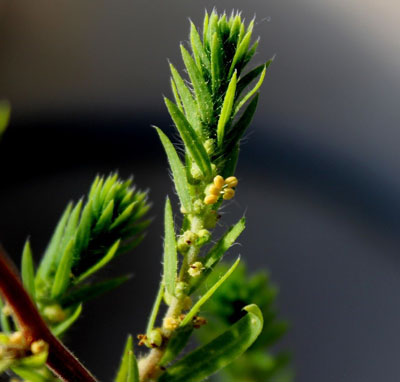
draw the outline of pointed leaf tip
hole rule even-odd
[[[173,176],[175,187],[181,203],[187,212],[191,210],[191,198],[189,192],[189,186],[187,181],[185,169],[173,145],[169,139],[158,127],[154,126],[159,136],[165,151],[167,155],[168,160]]]

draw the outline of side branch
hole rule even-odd
[[[4,297],[10,307],[19,323],[22,332],[28,345],[37,340],[43,340],[49,345],[49,351],[47,365],[59,378],[66,382],[96,382],[96,380],[91,374],[65,346],[53,335],[40,315],[36,307],[25,290],[11,262],[8,258],[3,248],[0,245],[0,292]]]

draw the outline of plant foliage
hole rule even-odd
[[[235,173],[241,139],[250,125],[256,109],[261,86],[272,59],[246,72],[247,66],[257,51],[258,41],[252,41],[254,20],[246,25],[239,12],[219,15],[214,9],[209,15],[206,11],[202,32],[191,21],[189,50],[181,44],[181,54],[187,76],[182,76],[172,63],[170,64],[173,101],[168,98],[163,99],[183,144],[182,156],[162,129],[155,128],[167,155],[183,219],[176,219],[173,204],[166,198],[164,224],[163,272],[145,333],[138,336],[139,344],[149,348],[148,354],[136,359],[132,337],[128,336],[115,382],[200,382],[223,369],[220,376],[226,380],[264,382],[281,379],[288,359],[282,354],[273,355],[270,348],[285,332],[286,324],[278,320],[274,306],[276,291],[265,274],[259,274],[248,279],[239,257],[231,266],[221,266],[221,261],[245,229],[245,218],[241,219],[219,237],[214,231],[222,204],[235,197],[238,185]],[[113,175],[95,178],[86,200],[67,206],[58,223],[37,270],[29,241],[24,245],[21,268],[23,284],[54,335],[61,337],[80,315],[84,302],[118,286],[126,280],[126,275],[109,280],[94,281],[94,276],[117,256],[135,247],[142,239],[149,222],[146,217],[149,207],[146,193],[134,189],[131,179],[124,181]],[[10,309],[1,305],[0,320],[3,332],[0,336],[0,371],[10,369],[23,380],[34,382],[54,382],[54,377],[43,366],[47,356],[46,345],[27,348]],[[194,331],[198,333],[200,345],[187,353],[184,349]],[[0,104],[0,136],[8,113]],[[163,304],[165,315],[160,316]]]

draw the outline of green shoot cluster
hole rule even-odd
[[[248,349],[262,332],[263,316],[259,307],[250,301],[243,308],[242,315],[221,330],[205,344],[176,361],[194,330],[208,325],[200,313],[239,265],[240,257],[218,278],[208,278],[214,275],[218,264],[245,228],[244,218],[230,228],[219,238],[213,238],[213,231],[219,218],[218,211],[223,201],[234,197],[238,181],[234,175],[239,152],[239,144],[254,115],[258,100],[258,91],[262,83],[271,60],[247,72],[245,68],[256,52],[258,41],[252,43],[253,20],[246,26],[239,13],[233,13],[229,18],[214,11],[210,15],[206,12],[202,34],[191,22],[190,41],[190,52],[181,44],[181,52],[188,78],[184,79],[171,63],[171,86],[175,102],[165,97],[165,103],[184,146],[184,154],[181,158],[173,144],[161,130],[157,129],[169,161],[184,220],[180,228],[176,231],[172,207],[168,197],[165,205],[164,270],[159,292],[151,314],[145,335],[141,335],[141,343],[153,349],[148,356],[139,361],[141,381],[157,380],[164,382],[199,382],[231,363]],[[160,326],[156,326],[159,309],[163,301],[168,307]],[[208,245],[212,240],[217,243],[212,246]]]
[[[259,40],[252,42],[253,21],[246,25],[240,14],[233,12],[231,16],[205,13],[202,33],[191,23],[190,52],[182,45],[181,52],[187,75],[186,79],[170,64],[173,101],[165,97],[165,103],[184,146],[184,154],[179,156],[175,146],[160,129],[156,128],[168,158],[183,217],[181,226],[177,229],[173,207],[168,197],[165,204],[164,221],[163,273],[145,333],[139,335],[139,344],[149,348],[148,353],[137,359],[135,355],[132,336],[128,338],[114,382],[200,382],[219,371],[225,369],[219,376],[225,381],[281,381],[287,358],[280,354],[274,355],[269,349],[286,331],[286,324],[278,320],[274,306],[276,291],[265,274],[248,279],[239,257],[229,266],[221,265],[221,261],[245,229],[245,218],[241,219],[217,238],[214,232],[222,203],[234,197],[238,183],[235,173],[241,140],[252,120],[257,106],[260,88],[272,59],[246,72],[246,68],[256,52]],[[84,302],[121,284],[127,276],[95,282],[92,277],[118,255],[135,247],[142,239],[149,222],[145,216],[149,208],[146,192],[135,191],[131,180],[121,181],[116,174],[106,178],[96,177],[86,201],[68,205],[59,222],[37,269],[34,265],[30,242],[26,242],[22,258],[22,282],[55,336],[62,336],[79,316]],[[55,378],[44,366],[49,348],[38,340],[27,349],[12,312],[0,299],[0,372],[9,368],[25,382],[54,382]],[[201,345],[181,357],[191,336],[197,328]],[[0,105],[0,136],[7,115]],[[165,315],[160,316],[161,305],[165,305]]]

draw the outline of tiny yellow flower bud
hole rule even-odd
[[[212,195],[207,195],[204,200],[204,202],[206,205],[210,205],[215,204],[218,200],[218,196]]]
[[[238,184],[238,179],[234,176],[232,176],[225,179],[225,183],[227,186],[233,188],[231,187],[236,187]]]
[[[183,214],[185,214],[189,212],[183,207],[185,206],[181,206],[180,208],[180,212]]]
[[[174,330],[179,326],[179,320],[173,317],[166,317],[164,320],[163,325],[165,329],[173,331]]]
[[[222,189],[217,187],[213,184],[208,188],[207,193],[210,195],[214,195],[218,197],[220,194],[221,190]]]
[[[22,332],[18,331],[17,331],[13,333],[9,336],[10,344],[15,345],[23,345],[25,341],[24,337],[23,336]]]
[[[153,348],[160,347],[162,343],[163,339],[162,334],[160,328],[156,328],[151,331],[147,338],[148,344]]]
[[[34,341],[31,345],[31,350],[32,354],[38,354],[48,349],[48,345],[45,341],[41,340],[37,340],[39,341]]]
[[[184,236],[180,236],[178,239],[177,244],[177,249],[179,253],[184,254],[188,251],[189,247],[185,240]]]
[[[186,244],[191,245],[196,242],[198,235],[193,232],[188,230],[184,232],[183,236],[186,243]]]
[[[226,188],[224,191],[223,198],[224,200],[228,200],[232,199],[235,195],[235,190],[231,188]]]
[[[213,182],[215,186],[219,189],[223,189],[222,188],[224,185],[224,178],[220,175],[218,175],[214,178]]]
[[[189,275],[193,277],[195,277],[199,276],[204,268],[202,263],[198,261],[192,264],[191,264],[188,270]]]
[[[198,245],[202,245],[206,243],[210,240],[211,236],[211,233],[206,229],[201,229],[198,233],[198,238],[197,243]]]
[[[66,318],[66,314],[62,308],[59,304],[55,304],[47,306],[43,309],[43,313],[46,319],[52,323],[58,323],[64,321]]]

